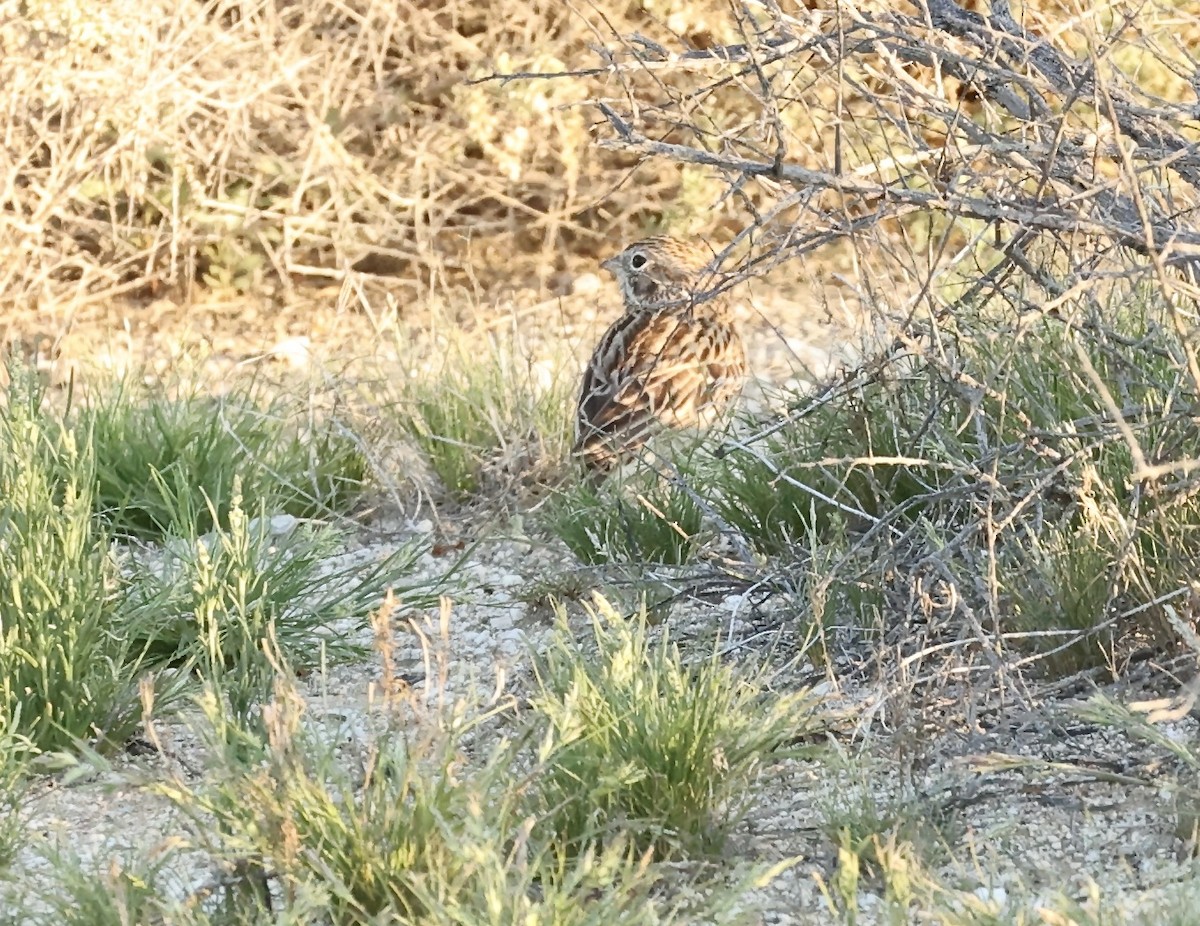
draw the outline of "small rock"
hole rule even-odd
[[[590,272],[586,272],[576,277],[573,282],[571,291],[572,295],[592,295],[599,291],[602,285],[602,281],[596,273]]]
[[[306,336],[296,336],[283,339],[270,348],[271,357],[285,361],[293,369],[303,368],[309,364],[311,339]]]
[[[742,607],[745,600],[745,596],[741,594],[734,594],[726,597],[721,603],[722,608],[732,613],[737,613]]]
[[[299,523],[297,518],[288,514],[278,514],[267,518],[267,533],[272,536],[283,536],[292,533]],[[262,518],[252,518],[248,524],[248,529],[251,534],[256,534],[262,527]]]
[[[488,649],[491,642],[489,635],[483,632],[475,631],[467,631],[462,633],[462,640],[468,647],[479,650],[484,650]]]

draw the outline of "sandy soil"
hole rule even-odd
[[[791,667],[795,680],[822,686],[845,720],[816,759],[789,758],[764,770],[748,816],[734,841],[740,862],[794,861],[777,879],[745,898],[761,924],[828,923],[833,919],[822,887],[834,876],[837,849],[820,824],[830,810],[855,801],[885,814],[893,807],[918,801],[939,824],[923,837],[942,846],[931,850],[941,882],[963,892],[945,903],[1035,911],[1059,892],[1086,901],[1094,881],[1107,899],[1133,911],[1167,887],[1195,876],[1164,794],[1138,784],[1165,755],[1074,716],[1081,692],[1065,693],[1018,712],[996,711],[966,729],[958,711],[948,711],[915,749],[910,732],[898,731],[881,705],[887,695],[866,682],[844,687],[811,666]],[[354,377],[356,365],[435,363],[440,335],[451,318],[478,335],[516,329],[534,353],[562,351],[581,357],[613,311],[611,287],[585,274],[561,297],[518,292],[488,310],[471,303],[418,314],[388,303],[386,285],[377,281],[350,299],[338,288],[300,292],[278,305],[215,299],[185,307],[163,298],[151,304],[96,306],[69,319],[9,320],[31,344],[35,331],[54,344],[55,358],[45,361],[52,378],[63,381],[74,364],[168,371],[181,355],[203,356],[202,371],[216,383],[233,371],[259,366],[282,381],[318,370]],[[445,638],[440,637],[436,612],[422,616],[445,659],[448,692],[460,695],[500,679],[516,695],[524,686],[525,654],[545,639],[551,627],[545,603],[525,601],[520,592],[534,582],[576,568],[569,555],[554,543],[524,536],[520,520],[497,526],[470,559]],[[44,840],[99,863],[174,843],[183,824],[165,802],[147,797],[138,782],[170,770],[201,765],[197,744],[183,724],[162,727],[165,756],[117,757],[108,771],[70,785],[41,781],[27,808],[32,847],[17,861],[26,883],[36,883],[45,867],[36,848]],[[753,366],[765,382],[803,381],[823,374],[852,352],[862,329],[851,289],[833,280],[785,292],[756,289],[742,306]],[[730,659],[769,652],[786,623],[764,633],[730,601],[687,604],[671,616],[675,636],[705,649],[719,632],[750,642]],[[371,664],[335,667],[331,677],[306,680],[310,716],[362,731],[367,725],[368,693],[379,669]],[[419,512],[383,510],[353,545],[383,551],[435,526]],[[423,685],[425,654],[412,630],[398,625],[395,638],[400,672]],[[881,922],[885,912],[877,881],[865,876],[859,889],[860,923]],[[201,865],[172,873],[180,891],[194,890],[213,874]],[[1189,717],[1163,728],[1165,735],[1195,740],[1197,723]],[[422,575],[438,576],[450,561],[430,555],[421,562]],[[474,522],[447,526],[461,533],[480,529]]]

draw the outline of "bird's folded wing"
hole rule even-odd
[[[703,345],[698,338],[703,329],[697,321],[671,313],[657,313],[642,317],[628,317],[615,324],[602,341],[585,376],[579,407],[581,443],[589,434],[621,445],[637,446],[643,443],[655,424],[685,424],[694,417],[707,387],[710,365],[702,360]]]

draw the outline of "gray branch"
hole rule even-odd
[[[775,112],[781,92],[768,75],[779,72],[800,73],[814,61],[841,67],[838,72],[861,97],[870,94],[849,75],[855,62],[894,74],[894,86],[876,105],[881,124],[906,134],[905,142],[916,154],[909,172],[815,170],[785,156],[781,141],[760,149],[737,133],[714,135],[691,122],[691,109],[672,100],[625,114],[610,102],[597,102],[613,134],[600,145],[646,156],[705,166],[721,172],[739,189],[750,178],[762,178],[794,189],[831,192],[839,204],[831,213],[813,212],[821,234],[806,236],[809,244],[861,230],[862,223],[918,209],[1013,226],[1027,232],[1092,236],[1179,270],[1200,281],[1200,233],[1194,218],[1200,208],[1200,145],[1177,130],[1190,113],[1179,106],[1143,106],[1098,77],[1094,62],[1071,60],[1047,42],[1028,33],[1013,17],[1006,0],[995,0],[986,16],[963,9],[953,0],[921,0],[924,16],[854,14],[839,18],[827,31],[783,14],[775,4],[766,4],[767,22],[744,34],[747,42],[707,49],[672,51],[635,36],[626,43],[624,56],[606,51],[608,68],[632,73],[652,67],[658,84],[671,69],[693,76],[714,73],[709,87],[692,91],[691,99],[737,80],[760,88],[763,112]],[[963,114],[961,106],[937,96],[902,71],[914,63],[957,79],[1016,123],[990,128]],[[1064,115],[1080,100],[1107,118],[1113,138],[1082,137]],[[941,149],[932,149],[910,122],[912,112],[920,124],[938,123],[947,140]],[[653,112],[653,134],[644,127],[647,112]],[[975,166],[972,157],[991,162],[991,169]],[[664,123],[675,128],[675,137],[663,136]],[[1143,181],[1162,195],[1146,195]]]

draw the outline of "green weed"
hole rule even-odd
[[[653,641],[643,613],[630,623],[598,595],[592,613],[592,637],[586,649],[564,631],[547,651],[538,668],[538,691],[532,702],[543,729],[535,802],[541,826],[567,851],[578,851],[590,844],[628,836],[639,851],[652,851],[661,858],[718,853],[745,800],[748,787],[773,750],[818,728],[815,700],[806,691],[780,696],[768,695],[763,678],[741,674],[722,664],[716,655],[690,666],[665,634]]]

